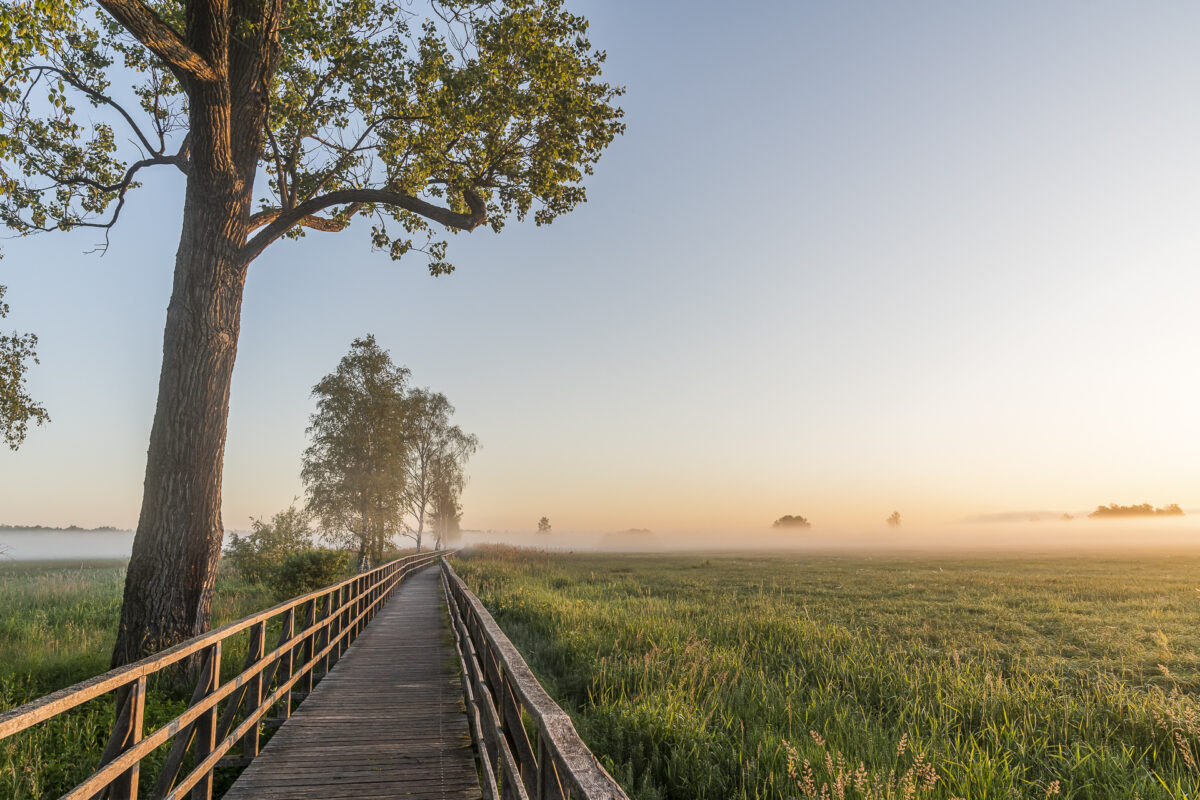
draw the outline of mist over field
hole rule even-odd
[[[130,531],[47,531],[16,529],[0,532],[0,559],[21,561],[54,560],[127,559],[131,552],[134,533]]]
[[[1119,550],[1200,550],[1200,518],[1098,520],[1077,516],[1069,522],[1047,516],[1038,521],[962,522],[931,526],[904,526],[890,530],[881,523],[875,532],[858,527],[814,527],[806,529],[738,529],[700,532],[681,530],[652,531],[641,529],[611,532],[558,532],[464,531],[458,546],[501,544],[554,551],[641,552],[732,551],[903,552],[908,551],[960,553],[996,551],[1014,553],[1114,551]],[[54,560],[127,559],[131,551],[133,531],[45,531],[17,529],[0,532],[0,558],[19,561]],[[396,544],[401,547],[411,546],[411,540],[398,537]]]
[[[1017,522],[966,522],[929,526],[907,526],[889,530],[881,521],[877,531],[856,527],[822,527],[818,525],[805,529],[735,529],[713,532],[631,530],[615,532],[554,532],[542,535],[531,532],[487,531],[464,531],[459,545],[502,544],[558,551],[569,550],[623,552],[726,551],[734,550],[894,552],[898,551],[961,552],[1077,552],[1131,550],[1200,550],[1200,518],[1097,520],[1078,515],[1070,521],[1054,518]]]

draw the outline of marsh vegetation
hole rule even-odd
[[[523,652],[546,689],[571,712],[584,739],[635,798],[927,797],[932,798],[1191,798],[1200,790],[1200,707],[1193,698],[1200,676],[1198,555],[981,555],[961,556],[836,554],[658,555],[549,554],[496,548],[470,553],[455,566]]]
[[[0,562],[0,712],[107,671],[116,632],[125,575],[125,561],[82,562]],[[95,770],[113,721],[113,697],[109,694],[0,742],[0,797],[27,800],[34,798],[57,798],[89,776]],[[250,583],[224,569],[218,580],[213,604],[215,624],[219,625],[273,604],[273,597],[266,585]],[[152,686],[145,709],[148,730],[177,715],[185,706],[190,690],[163,681]],[[240,664],[245,654],[245,643],[238,639],[230,656],[229,664]],[[155,762],[152,758],[144,774],[152,779]]]

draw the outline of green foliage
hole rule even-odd
[[[38,363],[36,352],[37,337],[33,334],[19,334],[15,332],[8,335],[0,334],[0,435],[12,450],[16,450],[25,439],[30,421],[40,425],[50,420],[46,410],[28,395],[25,388],[25,377],[27,362]],[[3,300],[7,288],[0,285],[0,319],[8,315],[9,307]]]
[[[1152,517],[1159,516],[1184,516],[1184,512],[1178,504],[1170,504],[1160,508],[1156,508],[1149,504],[1122,506],[1114,503],[1108,506],[1098,506],[1096,510],[1087,516],[1094,518]]]
[[[338,544],[358,547],[360,556],[378,562],[394,536],[403,530],[403,507],[406,485],[405,462],[409,449],[407,428],[408,412],[404,399],[409,370],[395,365],[387,351],[378,346],[373,334],[354,341],[334,372],[326,376],[312,389],[318,406],[307,431],[311,441],[303,456],[302,478],[307,488],[307,510],[319,519],[327,536]]]
[[[120,562],[0,562],[0,713],[108,670],[124,585],[125,565]],[[0,797],[27,800],[59,798],[95,771],[113,720],[113,698],[108,695],[0,742]],[[240,618],[271,604],[265,587],[247,583],[230,572],[222,571],[217,580],[213,603],[214,622],[219,625]],[[184,709],[190,690],[159,682],[152,683],[146,706],[147,731],[155,728]],[[154,769],[166,752],[162,751],[143,768],[142,788],[147,797],[153,785]],[[240,664],[245,652],[245,642],[238,642],[226,653],[227,663]]]
[[[311,592],[340,581],[347,577],[350,563],[350,554],[343,550],[319,549],[310,549],[288,555],[272,573],[269,582],[276,599],[280,601]]]
[[[239,79],[266,74],[270,113],[254,140],[263,142],[257,160],[268,181],[260,200],[266,224],[309,201],[313,214],[295,214],[265,237],[264,246],[280,236],[299,237],[306,226],[339,231],[355,214],[373,217],[373,244],[397,258],[414,249],[427,254],[433,274],[452,270],[431,221],[468,229],[485,221],[495,230],[532,212],[537,224],[547,223],[586,199],[582,181],[623,125],[613,102],[623,91],[600,81],[605,54],[590,47],[585,18],[566,12],[562,0],[509,0],[488,4],[439,0],[419,9],[399,0],[299,0],[282,4],[282,18],[266,29],[259,4],[233,4],[228,22],[232,97],[241,98]],[[111,225],[141,169],[167,164],[193,175],[202,161],[188,147],[208,136],[188,136],[189,74],[212,67],[193,51],[211,43],[191,40],[182,0],[149,0],[162,25],[152,33],[125,28],[95,4],[81,0],[38,0],[0,5],[0,222],[19,232]],[[160,47],[174,41],[179,58],[169,61]]]
[[[465,462],[479,447],[478,439],[450,422],[455,408],[444,395],[427,389],[415,389],[406,393],[404,400],[407,413],[406,431],[408,450],[404,460],[405,478],[404,506],[410,519],[407,535],[415,539],[419,550],[426,523],[438,508],[442,509],[439,524],[448,531],[451,525],[457,525],[459,497],[466,483]],[[444,531],[435,528],[434,532],[439,545]]]
[[[435,537],[435,547],[440,548],[450,547],[458,542],[461,537],[461,527],[462,509],[458,498],[465,483],[465,476],[460,468],[456,474],[451,468],[445,468],[439,473],[446,478],[435,482],[432,509],[430,515],[431,527]]]
[[[229,562],[243,579],[253,582],[262,582],[268,580],[281,562],[289,555],[308,549],[312,546],[312,535],[308,515],[293,506],[274,515],[269,524],[260,519],[251,519],[252,531],[244,536],[231,532],[225,551]]]
[[[798,515],[784,515],[772,523],[772,528],[810,528],[811,524],[805,517]]]
[[[455,409],[444,395],[427,389],[407,389],[408,369],[394,365],[389,354],[370,336],[355,340],[336,370],[313,388],[318,408],[311,418],[308,431],[311,443],[304,455],[302,474],[308,492],[308,510],[320,519],[329,538],[340,545],[358,547],[360,557],[378,563],[396,535],[405,534],[416,540],[419,548],[427,523],[433,522],[438,543],[457,528],[461,513],[458,501],[466,482],[465,462],[478,447],[478,440],[450,422]]]
[[[814,797],[840,774],[849,777],[845,798],[870,796],[853,788],[858,765],[895,788],[912,769],[922,797],[1042,800],[1054,794],[1079,800],[1196,798],[1200,783],[1200,632],[1196,627],[1196,554],[1044,557],[814,554],[645,555],[555,554],[488,548],[456,559],[456,567],[520,649],[547,690],[570,712],[584,740],[635,797],[682,800]],[[813,765],[815,792],[805,792],[803,759]],[[928,772],[916,769],[918,755],[939,777],[927,791]]]

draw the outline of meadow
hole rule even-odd
[[[572,714],[582,737],[635,799],[756,798],[1182,798],[1200,797],[1200,704],[1200,554],[1006,555],[855,554],[657,555],[552,554],[487,547],[456,558],[456,567],[518,646],[549,692]]]
[[[0,561],[0,712],[107,671],[117,625],[125,573],[124,561],[42,562]],[[107,739],[114,712],[111,694],[0,742],[0,798],[19,800],[59,797],[91,774]],[[241,581],[224,569],[217,582],[212,613],[216,624],[234,620],[275,603],[265,587]],[[179,714],[191,690],[162,681],[152,686],[146,705],[146,724],[149,730]],[[154,761],[150,762],[142,784],[152,783]],[[245,651],[230,654],[231,663],[239,663]]]

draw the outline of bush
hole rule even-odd
[[[225,551],[227,557],[242,578],[253,583],[271,582],[275,567],[289,556],[313,547],[308,516],[293,505],[286,510],[275,514],[269,523],[259,519],[251,518],[252,531],[244,536],[231,532]]]
[[[347,576],[350,563],[350,554],[346,551],[326,549],[308,549],[287,556],[270,575],[269,583],[278,600],[283,600],[314,591],[339,581]]]

